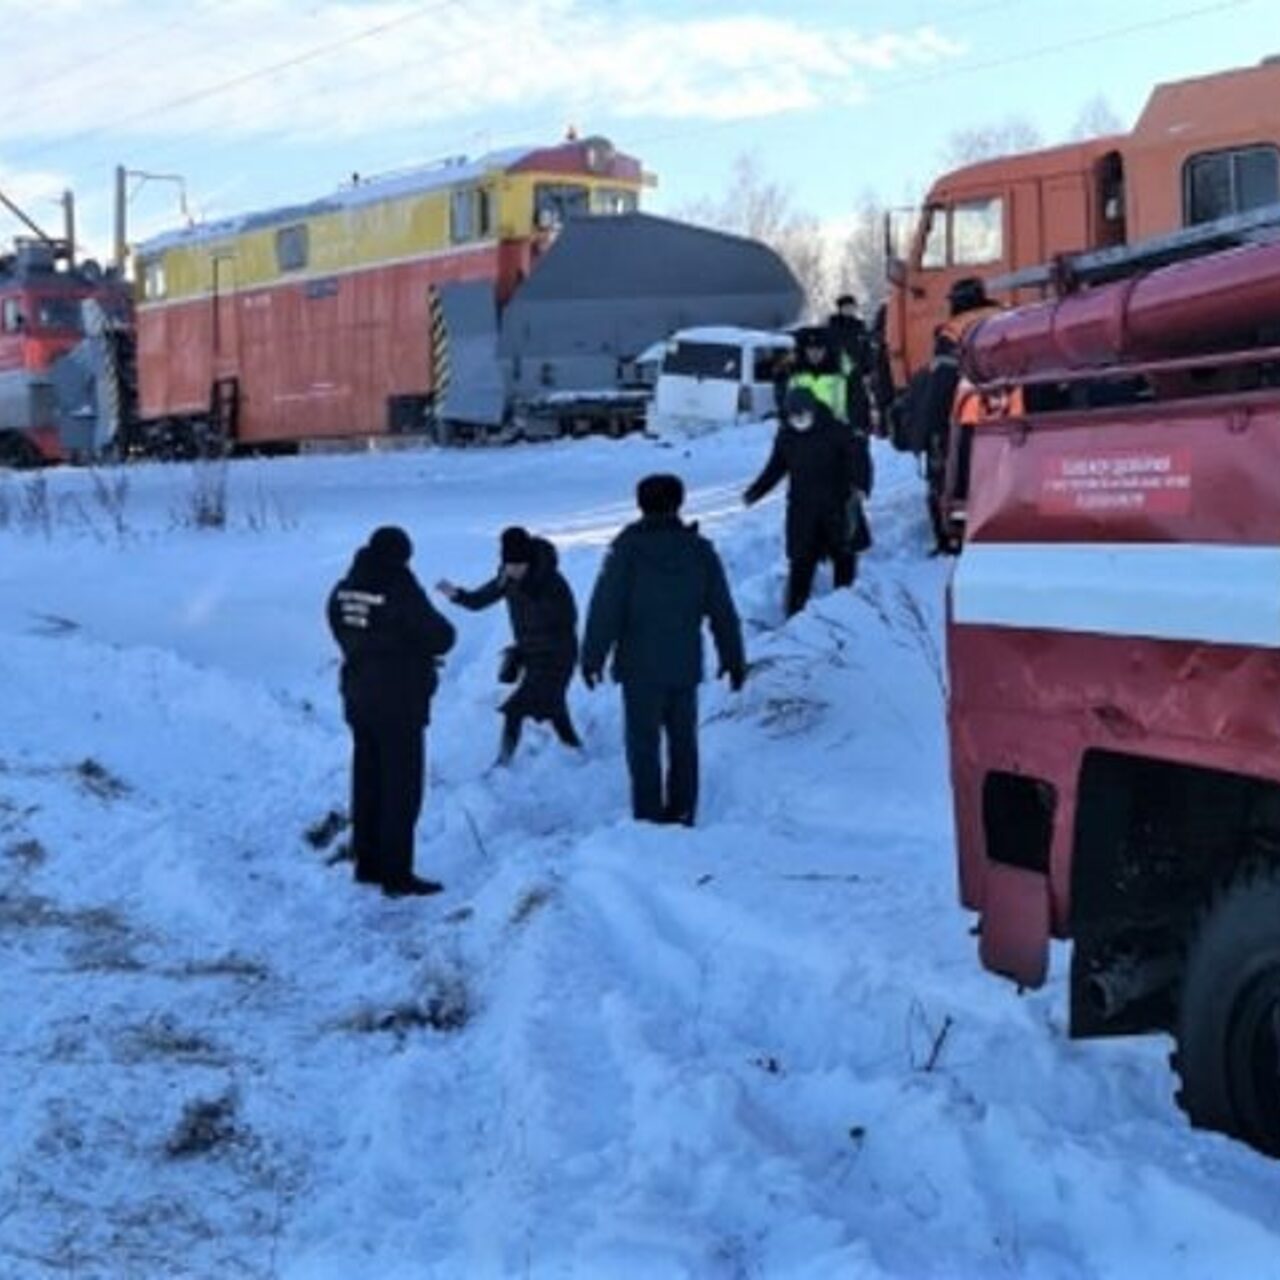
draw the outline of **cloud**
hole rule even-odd
[[[734,120],[861,101],[878,76],[955,58],[964,48],[930,27],[872,35],[828,17],[707,16],[691,6],[692,16],[648,16],[634,8],[607,16],[587,0],[432,0],[368,3],[355,0],[204,0],[170,13],[148,0],[51,0],[32,7],[23,0],[0,0],[0,21],[22,21],[24,52],[0,118],[0,156],[18,164],[35,162],[74,142],[104,144],[124,139],[244,139],[271,134],[324,139],[464,122],[497,111],[519,111],[532,132],[548,130],[570,119]]]

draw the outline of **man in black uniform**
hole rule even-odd
[[[455,643],[454,627],[433,608],[408,566],[413,547],[407,534],[397,526],[377,528],[328,599],[327,620],[343,654],[341,685],[345,716],[353,735],[352,820],[356,880],[379,885],[388,897],[437,893],[443,886],[413,874],[414,834],[424,795],[424,734],[437,681],[437,662]]]
[[[505,598],[515,643],[506,651],[500,678],[519,685],[502,707],[504,722],[498,763],[509,763],[518,745],[524,719],[549,720],[560,741],[574,749],[582,746],[567,708],[566,693],[577,659],[577,612],[572,590],[558,568],[557,551],[548,540],[533,537],[522,527],[509,527],[500,535],[500,570],[489,582],[474,590],[463,589],[444,579],[436,588],[451,601],[471,611],[482,610]]]
[[[612,543],[592,595],[583,643],[582,672],[589,689],[600,681],[609,655],[613,653],[613,675],[622,684],[627,752],[634,818],[643,822],[694,825],[698,792],[697,689],[703,676],[702,623],[709,620],[722,673],[736,693],[744,684],[746,667],[740,623],[719,558],[711,543],[678,517],[685,491],[678,476],[649,475],[637,486],[637,501],[643,517],[625,528]],[[660,750],[665,733],[670,768],[664,785]]]
[[[784,478],[789,478],[786,509],[786,552],[790,565],[786,605],[787,616],[800,612],[808,601],[818,562],[831,559],[836,588],[851,586],[856,576],[855,532],[860,509],[857,494],[870,488],[869,453],[807,388],[799,387],[788,392],[785,421],[779,428],[764,468],[742,495],[748,507],[762,499]]]

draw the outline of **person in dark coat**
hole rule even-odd
[[[857,298],[850,294],[842,294],[836,301],[836,310],[828,317],[828,330],[832,344],[841,357],[846,379],[846,401],[847,419],[852,429],[869,434],[871,427],[871,406],[865,380],[870,370],[871,345],[867,327],[858,312]]]
[[[408,566],[413,543],[402,529],[390,526],[376,529],[328,598],[328,624],[342,652],[341,685],[345,716],[353,737],[352,792],[352,838],[356,880],[381,886],[386,896],[422,895],[440,892],[442,885],[413,874],[414,834],[424,795],[424,735],[437,682],[437,664],[455,643],[455,629],[432,606]]]
[[[818,563],[825,558],[832,561],[835,587],[852,586],[857,572],[851,518],[855,516],[859,480],[869,486],[869,455],[856,448],[845,425],[837,422],[827,407],[805,388],[793,388],[788,394],[786,419],[776,434],[771,453],[762,471],[743,493],[743,502],[749,507],[763,498],[785,478],[789,479],[786,512],[786,552],[790,565],[786,605],[788,617],[800,611],[807,603]]]
[[[589,689],[599,684],[611,653],[613,676],[622,685],[627,759],[631,782],[633,816],[641,821],[692,826],[696,815],[698,788],[697,689],[704,675],[702,625],[708,620],[719,659],[719,670],[736,693],[747,676],[741,626],[720,559],[711,543],[679,518],[685,490],[678,476],[648,475],[636,488],[642,519],[625,527],[611,545],[591,597],[582,651],[582,672]],[[669,768],[664,782],[661,757],[665,734]]]
[[[533,537],[522,527],[509,527],[501,534],[499,571],[489,582],[471,591],[443,579],[436,588],[452,602],[475,612],[506,600],[514,642],[504,655],[502,678],[520,683],[501,708],[504,720],[498,763],[509,763],[519,743],[524,720],[549,721],[561,742],[576,749],[582,745],[569,714],[565,695],[577,661],[577,609],[571,588],[559,570],[556,550],[548,540]]]

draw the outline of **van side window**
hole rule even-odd
[[[1280,150],[1268,144],[1194,155],[1185,162],[1183,178],[1184,224],[1189,226],[1245,212],[1280,201]]]

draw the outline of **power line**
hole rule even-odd
[[[282,61],[254,70],[163,103],[149,105],[139,110],[77,134],[60,138],[9,154],[9,162],[27,160],[65,146],[77,144],[154,115],[180,109],[266,77],[272,76],[340,50],[360,41],[379,35],[448,8],[460,7],[464,0],[438,0],[431,5],[369,27],[307,50]]]

